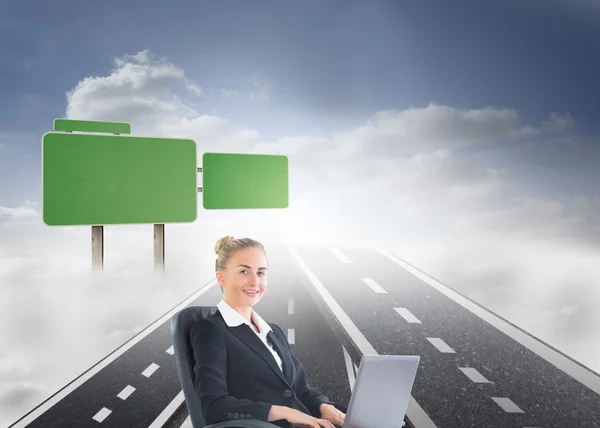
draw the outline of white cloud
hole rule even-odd
[[[274,82],[273,78],[269,76],[264,73],[255,73],[253,77],[253,86],[258,92],[251,94],[251,99],[264,102],[270,102],[274,87]]]
[[[483,143],[490,143],[510,139],[520,139],[538,135],[540,131],[534,127],[521,124],[515,111],[508,109],[498,109],[490,107],[479,109],[463,109],[432,103],[424,107],[416,107],[403,110],[391,110],[378,112],[366,123],[352,129],[336,133],[328,138],[295,137],[280,141],[282,150],[294,153],[299,152],[312,153],[321,151],[329,159],[338,159],[342,157],[359,157],[365,161],[374,157],[398,156],[425,153],[441,149],[456,149]]]
[[[40,214],[37,210],[38,204],[32,201],[26,201],[24,205],[14,208],[0,206],[0,228],[5,227],[16,222],[32,222],[40,220]]]
[[[68,118],[123,121],[134,123],[142,132],[156,122],[195,117],[197,113],[189,103],[184,102],[178,94],[179,90],[188,95],[201,95],[201,89],[187,78],[181,69],[166,61],[154,58],[147,50],[134,55],[129,55],[115,60],[115,68],[109,76],[95,77],[88,77],[81,81],[67,93],[67,107],[66,114]],[[136,127],[132,129],[137,132]]]
[[[551,113],[549,120],[544,122],[543,124],[547,129],[552,130],[561,131],[565,130],[575,122],[570,114],[560,115],[555,113]]]
[[[155,59],[147,50],[135,55],[128,55],[115,61],[115,69],[107,76],[88,77],[78,83],[67,95],[67,117],[71,119],[120,121],[129,122],[132,126],[132,134],[192,138],[200,145],[203,151],[236,152],[246,152],[259,141],[260,135],[256,130],[239,128],[226,119],[208,114],[204,114],[194,107],[195,97],[204,93],[197,85],[189,80],[180,68],[164,60]],[[223,92],[230,96],[232,92]]]

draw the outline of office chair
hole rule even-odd
[[[213,306],[193,306],[182,309],[178,312],[170,320],[172,342],[173,342],[175,364],[192,424],[193,428],[279,428],[275,425],[264,421],[248,419],[236,421],[225,421],[210,425],[206,425],[196,395],[194,380],[195,382],[194,367],[195,363],[194,359],[189,336],[190,328],[194,322],[206,318],[216,312],[217,308]]]

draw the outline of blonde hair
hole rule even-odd
[[[214,246],[214,251],[217,256],[215,268],[215,271],[224,271],[229,260],[236,251],[251,248],[259,248],[266,254],[265,248],[260,242],[250,238],[240,238],[236,239],[232,236],[226,236],[217,240]]]

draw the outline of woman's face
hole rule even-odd
[[[263,251],[259,248],[251,248],[240,250],[233,254],[226,266],[226,271],[217,271],[216,277],[223,288],[224,298],[227,303],[234,307],[251,307],[258,303],[262,297],[267,287],[267,259]]]

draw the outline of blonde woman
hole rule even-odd
[[[204,320],[197,322],[191,329],[190,336],[195,358],[195,381],[200,406],[207,424],[240,419],[255,419],[267,421],[281,427],[302,426],[317,428],[333,428],[343,424],[347,408],[341,404],[332,402],[320,392],[310,386],[303,367],[294,355],[283,331],[279,326],[265,322],[252,308],[260,301],[267,289],[268,260],[264,247],[260,242],[248,238],[238,239],[228,236],[218,240],[215,246],[216,260],[216,278],[223,292],[223,299],[218,303],[216,313]]]

